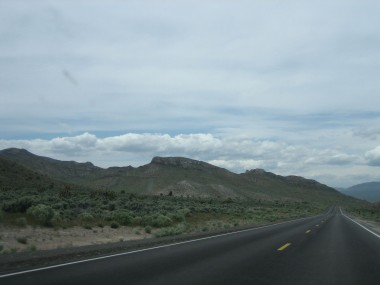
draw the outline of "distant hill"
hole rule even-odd
[[[80,163],[73,161],[64,161],[56,160],[51,158],[40,156],[33,154],[24,149],[12,148],[0,151],[0,157],[2,157],[15,162],[27,168],[47,175],[56,179],[74,183],[81,182],[83,178],[87,179],[94,177],[100,173],[102,169],[93,165],[93,164],[89,162],[85,163]]]
[[[12,148],[0,151],[0,156],[30,170],[55,180],[79,185],[96,189],[103,188],[115,191],[123,190],[130,193],[136,193],[152,195],[171,195],[175,196],[213,198],[225,199],[229,198],[238,199],[254,199],[274,201],[293,201],[323,204],[343,204],[360,202],[316,181],[296,176],[283,177],[260,169],[251,170],[241,174],[237,174],[222,168],[201,161],[180,157],[154,157],[150,163],[136,168],[130,166],[122,167],[112,167],[105,169],[95,166],[91,163],[80,163],[72,161],[62,161],[35,155],[25,150]]]
[[[65,186],[69,186],[72,188],[73,185],[56,180],[46,175],[36,171],[31,170],[13,161],[7,159],[3,157],[0,157],[0,189],[6,191],[13,191],[29,189],[32,190],[62,190]]]
[[[370,202],[380,202],[380,182],[367,182],[369,183],[364,183],[352,186],[352,187],[346,189],[342,189],[341,192],[343,193],[357,198],[366,200]]]
[[[333,203],[337,204],[356,203],[356,199],[352,199],[352,198],[340,193],[334,189],[318,182],[314,180],[308,179],[298,176],[282,176],[267,172],[261,169],[257,169],[253,170],[247,171],[245,173],[240,175],[252,182],[261,192],[268,192],[275,197],[283,197],[283,199],[295,198],[301,201],[306,201],[312,203],[330,204]]]

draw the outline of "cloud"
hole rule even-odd
[[[41,154],[46,154],[63,157],[86,157],[91,160],[92,155],[104,154],[110,157],[122,156],[126,158],[142,157],[136,163],[152,158],[157,155],[164,156],[183,156],[202,160],[237,171],[241,171],[257,167],[282,171],[286,169],[290,170],[315,165],[341,165],[353,163],[359,158],[355,156],[346,154],[331,150],[318,151],[295,145],[289,145],[283,142],[256,139],[247,137],[237,137],[231,136],[217,137],[211,134],[183,134],[172,136],[168,134],[147,134],[128,133],[123,135],[100,138],[90,133],[85,133],[80,135],[68,137],[59,137],[48,140],[0,140],[0,147],[22,147]],[[96,163],[104,164],[100,158]]]
[[[373,166],[380,166],[380,146],[377,146],[377,147],[367,152],[366,151],[365,157],[367,160],[368,165]]]
[[[334,165],[336,166],[360,164],[362,163],[362,160],[360,156],[356,155],[348,154],[340,152],[335,150],[328,149],[326,150],[316,151],[314,154],[305,161],[309,164],[328,165]]]
[[[353,135],[363,138],[369,139],[372,140],[376,140],[380,135],[380,127],[370,127],[362,126],[359,128],[355,128],[353,131]]]
[[[50,148],[51,152],[55,153],[59,153],[63,154],[68,155],[78,154],[82,152],[88,152],[91,150],[96,150],[97,140],[96,136],[88,133],[83,134],[78,136],[72,137],[61,137],[55,138],[49,141],[45,141],[46,146]]]

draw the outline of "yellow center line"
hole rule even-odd
[[[276,250],[281,251],[282,251],[287,248],[287,247],[291,245],[291,243],[287,243],[281,247]]]
[[[311,230],[307,230],[305,233],[307,234],[311,232]]]

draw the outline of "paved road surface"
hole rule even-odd
[[[83,284],[107,284],[240,284],[345,284],[361,285],[380,284],[380,237],[371,233],[341,214],[340,208],[332,208],[327,214],[272,226],[185,243],[94,260],[14,275],[0,277],[0,284]]]

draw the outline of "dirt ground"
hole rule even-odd
[[[152,237],[152,235],[145,233],[144,229],[140,228],[122,227],[115,229],[106,226],[102,228],[98,227],[94,227],[91,229],[86,229],[82,227],[75,227],[64,229],[60,229],[36,227],[27,226],[23,228],[17,227],[12,227],[0,225],[0,249],[4,253],[27,251],[42,250],[62,248],[73,247],[88,245],[101,244],[114,242],[132,240],[138,240]]]

